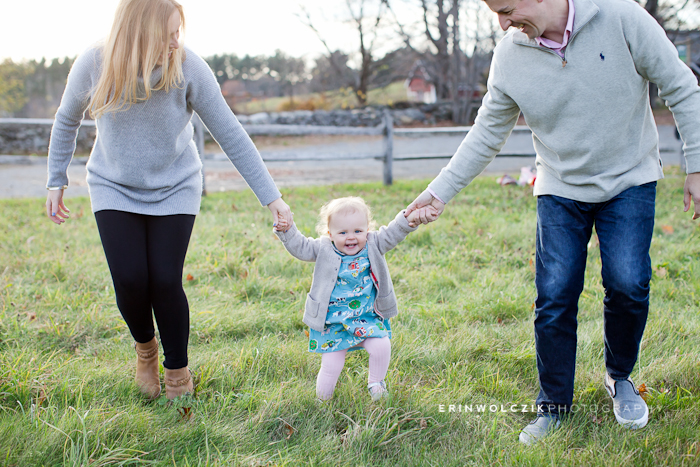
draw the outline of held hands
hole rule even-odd
[[[436,220],[443,213],[445,204],[441,202],[434,197],[426,190],[417,197],[406,209],[405,215],[411,227],[415,227],[420,224],[427,224]]]
[[[690,208],[690,201],[693,200],[694,210],[692,219],[694,220],[700,218],[700,173],[691,173],[687,175],[684,188],[684,212],[687,212]]]
[[[65,205],[63,201],[63,194],[64,190],[49,190],[47,195],[46,208],[47,215],[51,221],[60,226],[69,217],[70,210]]]
[[[286,232],[290,226],[291,224],[288,223],[286,219],[282,215],[278,213],[278,216],[277,221],[273,226],[276,231],[282,231]]]
[[[437,209],[433,205],[429,205],[423,208],[416,209],[409,214],[406,218],[408,222],[410,227],[416,227],[423,223],[427,224],[428,223],[437,220],[440,214]]]
[[[290,209],[281,197],[267,205],[273,216],[273,227],[278,231],[285,231],[293,224],[293,214]]]

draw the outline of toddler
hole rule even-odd
[[[275,227],[275,232],[289,253],[302,261],[316,261],[311,289],[307,296],[303,322],[309,326],[309,351],[322,354],[322,360],[316,386],[317,397],[323,401],[331,398],[344,364],[347,352],[363,348],[369,352],[369,368],[368,389],[374,402],[388,394],[385,381],[391,354],[391,330],[389,319],[398,313],[396,298],[384,254],[393,248],[411,232],[417,229],[415,219],[420,213],[416,211],[406,218],[402,210],[390,224],[375,231],[370,209],[361,197],[345,197],[330,201],[321,208],[317,228],[320,238],[307,238],[300,233],[294,223],[290,227],[281,217]]]

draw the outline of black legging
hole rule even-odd
[[[151,216],[112,210],[105,210],[94,213],[115,289],[117,305],[135,340],[140,343],[150,342],[155,333],[152,314],[155,315],[165,356],[163,366],[169,369],[176,369],[188,366],[187,349],[189,330],[189,307],[182,285],[183,266],[195,219],[194,215]]]

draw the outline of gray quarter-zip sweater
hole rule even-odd
[[[648,84],[653,81],[673,113],[683,140],[688,173],[700,172],[700,89],[693,73],[678,57],[677,50],[654,19],[633,0],[574,0],[575,8],[574,28],[563,59],[552,50],[541,46],[521,32],[511,28],[495,49],[488,81],[488,90],[474,125],[447,166],[429,186],[445,203],[451,199],[488,165],[500,150],[513,128],[521,111],[533,134],[537,172],[534,195],[554,195],[585,202],[605,202],[628,188],[663,178],[656,128],[649,102]]]
[[[287,232],[274,231],[290,254],[301,260],[315,262],[312,285],[306,300],[303,322],[311,328],[320,332],[324,329],[331,294],[336,283],[341,262],[341,257],[335,250],[329,236],[323,236],[317,239],[306,237],[298,231],[294,223]],[[397,302],[387,263],[383,255],[392,249],[410,233],[418,228],[410,228],[402,210],[388,226],[383,226],[377,231],[368,232],[366,246],[370,263],[371,276],[377,289],[375,301],[375,312],[385,319],[392,318],[398,314]]]
[[[129,110],[105,114],[96,121],[97,135],[87,166],[87,176],[93,212],[104,210],[117,210],[150,215],[199,214],[202,188],[202,164],[193,141],[192,112],[196,112],[254,192],[262,205],[267,205],[281,196],[253,143],[225,102],[213,73],[204,60],[186,48],[186,58],[182,64],[184,80],[177,88],[153,92],[148,100],[132,105]],[[66,170],[74,153],[78,129],[100,74],[102,58],[101,48],[94,47],[81,54],[72,67],[51,134],[48,165],[48,186],[68,185]],[[162,71],[159,66],[152,78],[154,84],[159,80]]]

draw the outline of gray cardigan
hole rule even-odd
[[[329,237],[325,236],[317,239],[306,237],[298,231],[294,223],[287,232],[274,231],[290,254],[303,261],[316,261],[312,284],[306,300],[303,322],[314,330],[323,331],[331,294],[336,282],[342,257],[335,251]],[[418,229],[410,227],[402,210],[388,226],[383,226],[377,231],[370,231],[367,236],[367,245],[371,275],[377,291],[374,307],[377,314],[386,319],[396,316],[398,312],[397,302],[387,263],[383,255],[392,249],[410,233]]]
[[[537,178],[534,189],[534,195],[554,195],[585,202],[605,202],[628,188],[663,178],[656,127],[649,103],[648,83],[653,81],[673,113],[683,141],[688,173],[700,172],[700,89],[693,73],[678,57],[677,51],[657,22],[633,0],[574,0],[575,8],[574,28],[565,52],[565,61],[554,51],[540,46],[521,32],[511,28],[495,49],[488,81],[488,90],[474,125],[447,166],[429,186],[444,201],[449,201],[489,164],[506,141],[521,112],[532,132],[536,154]]]
[[[87,176],[93,212],[109,209],[151,215],[198,214],[202,189],[202,164],[193,140],[192,113],[196,112],[264,206],[281,196],[253,143],[225,102],[213,73],[204,60],[186,48],[186,58],[182,65],[184,80],[177,88],[153,92],[148,100],[132,105],[129,110],[109,113],[96,120],[97,135],[87,167]],[[68,185],[66,170],[75,150],[78,129],[101,71],[102,53],[100,47],[93,47],[81,54],[72,67],[51,134],[48,163],[48,186]],[[160,79],[162,68],[154,70],[153,84]]]

